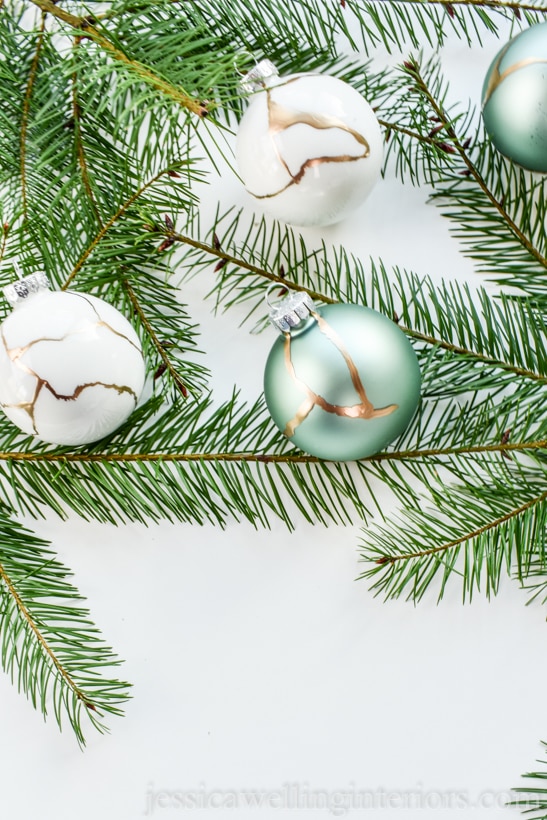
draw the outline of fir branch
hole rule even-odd
[[[4,222],[0,229],[1,233],[0,244],[0,264],[4,257],[6,250],[8,236],[10,227],[8,223]]]
[[[400,450],[384,452],[371,456],[368,460],[373,462],[396,461],[405,461],[413,459],[422,459],[469,455],[473,456],[482,455],[488,453],[506,455],[513,453],[524,453],[538,451],[547,451],[547,439],[533,441],[503,442],[492,444],[429,448],[423,448],[412,450]]]
[[[170,167],[162,170],[149,179],[134,192],[103,225],[85,249],[62,285],[63,290],[67,289],[73,281],[90,256],[110,229],[124,216],[132,205],[152,186],[160,179],[174,170]]]
[[[21,184],[22,206],[23,215],[26,219],[28,210],[27,193],[27,140],[28,124],[30,112],[30,103],[33,92],[44,39],[45,29],[47,14],[43,10],[40,25],[38,32],[34,56],[31,65],[27,84],[24,97],[20,130],[20,168]]]
[[[507,805],[519,808],[521,812],[532,820],[547,820],[547,788],[545,784],[547,777],[546,763],[544,759],[540,759],[535,762],[540,764],[541,768],[534,771],[530,771],[523,774],[522,778],[528,781],[525,785],[512,788],[512,792],[519,798],[509,801]],[[543,741],[541,742],[544,752],[547,748],[547,744]]]
[[[88,163],[84,145],[82,127],[82,114],[78,96],[78,74],[76,70],[72,73],[72,104],[75,148],[76,154],[82,177],[82,181],[90,202],[98,224],[101,229],[104,229],[104,222],[91,184]],[[82,35],[74,37],[73,48],[77,49],[81,47]]]
[[[406,127],[397,123],[387,121],[381,118],[377,118],[379,125],[385,129],[386,133],[385,138],[386,142],[389,140],[391,133],[394,132],[402,134],[420,142],[437,148],[442,150],[442,142],[441,137],[436,137],[428,135],[424,135],[419,132]]]
[[[53,454],[51,449],[29,438],[18,442],[18,452],[29,452],[29,458],[0,460],[0,490],[22,511],[37,515],[44,506],[64,516],[68,507],[84,518],[114,523],[118,521],[174,520],[201,523],[207,520],[224,526],[228,517],[237,519],[244,517],[256,525],[268,526],[271,518],[281,518],[292,528],[291,513],[298,509],[308,521],[351,521],[353,516],[368,517],[374,497],[370,493],[365,464],[350,465],[324,462],[295,453],[294,457],[276,458],[280,450],[292,450],[291,445],[275,430],[262,399],[250,408],[238,404],[235,397],[212,412],[210,398],[166,406],[158,396],[135,411],[130,420],[111,437],[76,453],[60,450]],[[275,490],[278,481],[289,491],[290,501],[280,505]],[[7,421],[1,436],[6,443],[14,435]],[[135,458],[123,458],[123,453],[135,453]],[[257,458],[244,458],[253,452]]]
[[[390,136],[388,154],[396,153],[397,172],[403,177],[408,174],[413,183],[424,180],[433,187],[431,199],[454,224],[452,231],[463,243],[466,251],[478,264],[477,269],[495,277],[496,282],[512,285],[531,296],[544,296],[543,277],[547,263],[547,250],[545,230],[545,182],[518,168],[501,156],[473,123],[473,112],[450,109],[446,105],[447,89],[436,59],[421,66],[415,58],[403,65],[403,73],[414,78],[413,85],[399,94],[388,118],[384,120]],[[503,247],[503,260],[500,264],[500,252]]]
[[[277,283],[288,290],[305,291],[313,298],[326,303],[332,303],[337,301],[315,291],[311,291],[295,282],[291,282],[281,275],[273,273],[238,256],[223,251],[221,247],[215,244],[211,245],[194,238],[160,226],[155,226],[155,232],[170,241],[180,243],[193,249],[202,251],[206,254],[222,261],[217,267],[217,271],[230,264],[256,275],[270,282]]]
[[[532,309],[524,303],[520,308],[500,298],[498,308],[492,306],[492,299],[482,290],[479,295],[481,313],[479,317],[469,290],[444,285],[438,288],[427,278],[395,271],[393,276],[380,267],[380,276],[373,276],[370,297],[364,291],[349,294],[336,284],[341,269],[351,266],[356,280],[362,263],[354,258],[348,260],[341,248],[333,266],[324,255],[312,254],[296,259],[285,256],[282,265],[304,281],[274,272],[274,266],[279,269],[280,261],[277,256],[272,266],[265,254],[256,252],[256,244],[250,245],[250,232],[244,240],[239,242],[237,255],[232,237],[239,226],[239,215],[225,230],[225,235],[220,239],[221,221],[217,220],[212,230],[214,242],[210,244],[161,226],[155,226],[157,234],[222,261],[215,267],[219,280],[218,291],[222,292],[225,283],[233,290],[240,272],[242,298],[248,298],[249,284],[245,281],[248,275],[276,283],[287,290],[306,291],[314,300],[326,304],[341,301],[356,301],[366,304],[380,298],[384,312],[393,316],[394,311],[388,308],[391,299],[385,295],[386,291],[398,292],[403,297],[404,315],[398,322],[400,329],[413,340],[515,375],[543,383],[547,381],[547,371],[534,370],[531,365],[539,367],[547,362],[542,335],[538,329],[534,336],[535,345],[529,345],[528,352],[538,351],[534,358],[523,359],[524,350],[515,348],[514,323],[524,332],[530,325]],[[321,284],[330,283],[334,295],[314,289],[309,270],[325,269]],[[280,226],[273,225],[270,237],[263,240],[263,247],[290,247],[295,243],[284,240],[273,242],[271,236],[281,231]],[[191,255],[191,269],[204,265],[203,256]],[[451,331],[457,340],[447,339],[445,331]],[[291,228],[285,228],[285,238],[293,234]],[[264,290],[259,288],[260,302],[264,301]],[[481,321],[488,320],[485,329],[480,332]],[[464,333],[469,345],[460,343]],[[261,264],[249,261],[255,256]],[[264,221],[259,230],[267,230]],[[259,233],[253,224],[254,237]],[[445,333],[439,333],[442,324]]]
[[[183,90],[175,87],[145,66],[130,58],[122,50],[109,40],[107,36],[93,25],[89,18],[75,16],[57,5],[51,0],[31,0],[45,13],[49,13],[78,31],[84,36],[92,40],[103,49],[112,57],[129,69],[141,80],[150,85],[162,94],[169,96],[174,102],[192,113],[202,117],[207,114],[207,107],[201,102],[193,98]]]
[[[525,513],[526,511],[547,500],[547,492],[545,492],[491,521],[459,537],[445,543],[439,544],[433,547],[412,552],[402,553],[395,555],[386,555],[377,559],[376,564],[393,564],[400,561],[405,561],[416,558],[423,558],[428,556],[437,554],[461,545],[505,524],[512,519]],[[545,449],[545,441],[540,444],[541,449]]]
[[[55,557],[46,543],[12,520],[4,508],[0,514],[0,600],[2,611],[0,622],[0,639],[2,643],[2,665],[34,705],[46,713],[50,701],[59,727],[67,717],[80,744],[85,743],[82,719],[84,714],[97,729],[105,731],[101,718],[106,713],[121,715],[120,706],[128,697],[126,682],[101,678],[98,669],[119,664],[109,647],[105,646],[90,620],[88,611],[80,606],[81,596],[67,580],[69,573]]]
[[[247,520],[255,526],[269,527],[273,519],[282,519],[292,530],[294,513],[301,514],[309,523],[350,523],[355,519],[368,519],[374,499],[370,494],[364,468],[357,471],[360,480],[356,481],[348,465],[293,458],[200,458],[197,453],[195,458],[115,459],[82,460],[75,462],[69,459],[9,461],[2,470],[4,480],[9,481],[15,502],[23,510],[36,516],[44,506],[64,518],[68,508],[84,519],[110,523],[178,521],[200,524],[207,522],[224,527],[228,520]],[[276,495],[281,485],[288,491],[289,499],[280,506]],[[323,488],[317,494],[317,484]]]
[[[338,25],[354,49],[364,48],[367,52],[380,44],[390,52],[407,50],[409,45],[413,48],[419,48],[424,42],[433,48],[442,47],[451,32],[470,45],[476,41],[480,44],[484,33],[498,32],[497,19],[508,20],[515,25],[521,25],[523,20],[530,23],[539,22],[547,11],[545,4],[540,0],[535,3],[504,0],[459,0],[453,3],[448,0],[392,0],[388,2],[377,2],[373,0],[355,0],[355,2],[345,4],[338,20]],[[360,37],[355,32],[356,26]]]
[[[428,0],[428,2],[446,7],[455,6],[474,6],[480,8],[491,8],[495,10],[499,10],[508,9],[514,12],[518,13],[526,11],[541,12],[547,12],[547,4],[544,2],[529,3],[522,0]],[[399,0],[399,2],[416,2],[416,0]]]
[[[249,468],[257,469],[260,480],[278,470],[285,481],[287,468],[297,492],[296,502],[309,520],[312,509],[324,521],[320,498],[316,500],[306,471],[313,468],[325,487],[342,494],[336,503],[343,507],[349,504],[362,515],[364,498],[375,501],[369,481],[374,475],[391,485],[387,467],[397,476],[395,490],[406,504],[417,491],[397,468],[400,464],[427,487],[442,464],[455,471],[455,460],[470,459],[472,464],[481,458],[506,457],[521,453],[543,457],[545,440],[526,436],[525,430],[511,443],[505,434],[493,445],[488,427],[482,432],[487,443],[413,449],[394,444],[392,451],[378,454],[353,465],[329,463],[293,450],[289,442],[275,430],[262,401],[248,409],[237,404],[235,398],[210,415],[206,413],[210,400],[180,408],[175,405],[165,408],[155,400],[137,411],[126,426],[108,440],[76,452],[62,450],[52,451],[30,439],[14,449],[2,448],[0,473],[15,495],[6,495],[6,502],[15,502],[22,510],[36,514],[44,504],[61,513],[65,504],[81,515],[103,521],[138,520],[145,514],[157,520],[164,518],[202,522],[204,508],[210,520],[223,524],[228,513],[266,522],[269,514],[286,516],[288,510],[269,506],[267,514],[263,498],[257,511],[257,498],[247,484]],[[7,444],[12,435],[7,421],[1,438]],[[203,484],[202,470],[215,482],[214,489]],[[354,485],[350,476],[355,469],[362,485]],[[466,428],[454,427],[454,434],[466,437]],[[229,485],[222,487],[230,464]],[[436,432],[447,423],[440,420],[435,427]],[[462,408],[464,418],[474,418]]]
[[[316,55],[331,56],[335,53],[335,42],[338,25],[338,9],[319,0],[300,0],[289,7],[281,0],[271,0],[267,3],[257,0],[248,0],[244,5],[237,0],[220,0],[213,5],[202,0],[195,0],[190,4],[184,4],[182,9],[191,24],[204,24],[209,30],[214,31],[221,42],[235,43],[253,55],[269,55],[272,60],[281,65],[288,55],[291,60],[303,50],[313,50]]]
[[[137,297],[135,291],[125,276],[122,281],[123,287],[127,294],[135,313],[139,318],[161,359],[162,365],[169,374],[177,388],[185,399],[188,395],[188,389],[182,376],[181,376],[167,352],[165,346],[160,340]]]
[[[463,162],[466,170],[475,182],[490,204],[505,222],[509,230],[523,247],[543,268],[547,268],[547,257],[539,251],[511,217],[501,201],[494,197],[484,178],[471,158],[464,144],[460,139],[453,124],[453,120],[437,100],[421,73],[419,64],[414,59],[405,63],[403,69],[414,81],[417,91],[427,102],[438,121],[442,125],[449,140]]]
[[[546,549],[547,497],[544,467],[538,462],[536,471],[515,462],[506,461],[498,466],[482,464],[483,471],[474,483],[433,488],[434,508],[407,507],[399,518],[392,521],[388,527],[369,528],[362,558],[370,567],[359,576],[373,580],[373,590],[388,597],[397,597],[405,593],[409,599],[420,600],[436,577],[440,577],[439,598],[443,595],[448,580],[455,573],[462,577],[464,595],[470,595],[485,582],[487,594],[497,592],[503,569],[524,581],[534,562],[541,561],[545,572],[546,566]],[[454,519],[453,510],[458,509],[458,519]]]
[[[32,452],[16,450],[17,451],[0,451],[0,461],[23,461],[35,463],[102,463],[163,462],[221,462],[226,461],[246,463],[278,463],[307,464],[330,463],[324,459],[298,452],[294,453],[242,452],[130,452]],[[362,462],[381,462],[417,460],[450,456],[479,455],[488,453],[499,454],[523,453],[547,450],[547,439],[532,441],[525,441],[453,447],[424,448],[411,450],[399,450],[383,452],[361,459]]]

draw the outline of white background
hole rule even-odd
[[[293,535],[276,522],[269,533],[235,522],[225,529],[168,524],[117,528],[73,520],[28,522],[41,536],[51,539],[62,560],[75,570],[75,583],[88,598],[94,619],[126,663],[120,673],[135,684],[125,718],[111,721],[111,735],[89,733],[87,750],[81,753],[68,728],[60,735],[53,719],[45,723],[5,677],[0,677],[3,708],[0,758],[2,818],[70,820],[135,820],[147,814],[160,818],[324,818],[337,815],[342,802],[352,818],[492,818],[510,817],[513,810],[501,808],[510,788],[541,754],[539,739],[547,737],[547,714],[540,708],[547,669],[545,612],[540,606],[525,607],[526,595],[510,580],[493,602],[479,597],[463,607],[456,581],[439,607],[433,594],[418,606],[375,599],[357,576],[359,528],[313,527],[297,519]],[[359,253],[435,276],[477,282],[477,276],[450,236],[448,223],[426,201],[428,192],[403,186],[388,175],[358,212],[343,224],[323,231],[325,238]],[[238,311],[214,318],[202,297],[212,282],[204,277],[184,287],[183,297],[200,323],[218,400],[227,399],[235,382],[250,401],[261,392],[263,364],[274,336],[266,332],[257,338],[240,328]],[[454,99],[479,101],[482,78],[500,42],[486,37],[483,49],[453,42],[443,56]],[[226,205],[247,202],[236,180],[228,174],[204,196],[210,212],[219,195]],[[229,808],[245,792],[265,792],[263,809]],[[199,806],[209,799],[208,809],[188,808],[192,795]],[[368,793],[371,809],[357,808]],[[331,810],[313,807],[326,800]]]

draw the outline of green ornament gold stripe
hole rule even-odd
[[[547,59],[543,58],[529,57],[516,62],[500,73],[499,67],[510,45],[510,42],[500,53],[493,67],[485,93],[482,105],[484,107],[487,103],[494,92],[503,82],[507,77],[518,71],[531,65],[542,64],[547,64]]]
[[[390,415],[398,408],[398,404],[392,404],[382,408],[375,408],[368,398],[357,369],[339,334],[330,326],[322,316],[315,311],[311,311],[311,316],[317,321],[319,329],[340,352],[345,360],[353,385],[361,401],[357,404],[348,406],[334,405],[315,392],[297,376],[291,354],[291,347],[292,339],[290,333],[285,333],[284,352],[285,367],[296,385],[305,393],[306,397],[299,407],[294,417],[287,422],[284,433],[289,439],[293,436],[296,430],[316,406],[329,413],[348,418],[368,420],[378,417]]]

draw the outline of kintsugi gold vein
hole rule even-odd
[[[494,92],[508,76],[528,66],[538,64],[547,64],[547,59],[543,58],[529,57],[516,62],[500,73],[499,68],[504,57],[511,43],[509,43],[500,53],[493,68],[485,93],[483,101],[483,109]]]
[[[33,431],[38,434],[35,419],[35,411],[36,403],[43,389],[47,390],[57,399],[63,401],[75,401],[83,391],[91,387],[101,386],[106,389],[114,390],[121,394],[126,393],[132,396],[136,405],[138,398],[136,392],[130,387],[126,385],[111,384],[100,381],[89,382],[78,385],[71,394],[62,394],[55,390],[48,380],[43,378],[26,363],[22,360],[22,356],[35,345],[42,342],[61,342],[71,336],[84,332],[84,330],[72,331],[59,338],[42,337],[33,340],[24,346],[9,348],[2,328],[0,333],[2,344],[8,357],[18,369],[36,379],[36,386],[32,400],[13,404],[7,403],[2,403],[2,407],[14,409],[20,409],[27,413],[31,420]],[[112,333],[124,339],[130,344],[135,347],[134,343],[125,335],[117,331],[102,320],[89,301],[98,320],[94,325],[109,329]]]
[[[290,187],[300,183],[308,168],[323,164],[331,163],[352,162],[366,158],[370,155],[370,147],[365,137],[338,118],[311,112],[289,110],[273,99],[271,89],[266,89],[268,117],[268,129],[277,158],[290,176],[289,182],[279,190],[265,194],[257,194],[250,192],[255,198],[260,199],[272,198],[282,193]],[[358,155],[346,154],[342,155],[314,157],[306,159],[294,175],[291,171],[287,162],[281,154],[275,139],[275,135],[297,124],[304,124],[318,130],[331,129],[335,128],[350,134],[363,149]]]
[[[287,437],[292,437],[299,426],[308,416],[314,407],[318,406],[326,412],[348,418],[368,420],[389,415],[397,409],[398,405],[394,404],[381,408],[375,408],[368,398],[357,369],[342,340],[333,328],[316,311],[311,311],[311,315],[318,323],[319,329],[340,352],[345,360],[353,385],[361,401],[356,405],[344,406],[332,404],[316,393],[304,382],[297,376],[291,354],[291,333],[285,333],[284,352],[284,359],[287,370],[295,383],[306,395],[293,418],[287,422],[284,432]]]

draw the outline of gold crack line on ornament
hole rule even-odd
[[[21,357],[37,344],[44,342],[62,342],[70,337],[84,332],[84,329],[70,332],[59,338],[51,337],[42,337],[33,340],[23,347],[19,347],[7,348],[5,340],[4,341],[4,347],[6,348],[6,352],[10,360],[16,365]]]
[[[291,112],[273,99],[270,88],[267,91],[268,127],[277,157],[297,185],[305,171],[305,163],[296,175],[292,174],[287,163],[281,155],[275,139],[276,134],[298,124],[303,124],[319,130],[325,130],[333,128],[337,128],[350,134],[364,149],[364,153],[355,157],[349,154],[347,160],[344,156],[343,162],[350,159],[360,159],[368,157],[370,153],[370,147],[363,135],[348,126],[341,120],[335,117],[307,112]],[[321,157],[316,160],[327,161],[325,157]]]
[[[31,374],[36,378],[36,384],[33,398],[31,402],[23,402],[17,405],[1,404],[2,407],[11,407],[21,409],[26,412],[30,419],[34,433],[38,434],[35,422],[35,404],[44,385],[44,381],[42,380],[26,366],[24,368],[18,357],[12,356],[12,351],[17,350],[25,350],[20,348],[9,349],[7,345],[7,341],[4,334],[4,330],[2,327],[1,332],[2,342],[7,356],[18,368]]]
[[[106,383],[99,381],[84,383],[77,386],[72,394],[61,394],[57,392],[47,380],[43,380],[46,387],[52,394],[57,399],[64,401],[72,401],[78,398],[85,389],[92,387],[100,386],[106,389],[115,390],[119,394],[127,393],[131,395],[136,405],[138,399],[137,394],[132,388],[127,385],[120,385],[113,383]]]
[[[32,402],[23,402],[16,404],[1,403],[2,407],[22,410],[27,413],[31,421],[34,432],[38,434],[35,418],[35,405],[44,386],[56,399],[65,401],[76,400],[86,387],[102,386],[106,389],[116,389],[119,394],[128,393],[132,395],[136,406],[138,398],[133,389],[126,385],[107,384],[102,382],[85,383],[76,387],[72,395],[59,394],[47,380],[41,377],[25,363],[20,360],[20,356],[33,344],[39,341],[47,341],[47,339],[39,339],[31,343],[25,348],[8,349],[3,328],[1,334],[2,342],[8,358],[22,371],[36,379],[36,388]],[[22,351],[15,358],[11,355],[13,351]],[[51,341],[61,341],[55,339]]]
[[[17,367],[25,373],[34,377],[39,384],[46,387],[55,398],[64,401],[68,401],[77,399],[86,387],[102,386],[108,389],[115,389],[119,394],[124,393],[128,393],[132,395],[136,404],[138,400],[136,392],[127,385],[118,385],[114,383],[109,384],[99,381],[84,383],[76,387],[72,394],[64,394],[57,392],[48,380],[42,377],[26,363],[22,362],[20,358],[11,359]],[[8,407],[19,407],[24,405],[15,404],[17,405],[2,405]],[[4,347],[6,347],[3,334]],[[7,351],[9,356],[11,352]]]
[[[287,163],[280,153],[279,148],[274,138],[275,132],[283,130],[283,129],[272,124],[272,116],[274,105],[280,110],[283,110],[281,106],[272,100],[271,89],[265,88],[266,92],[268,119],[268,131],[271,135],[271,139],[275,154],[279,162],[285,169],[290,178],[294,178]],[[288,85],[296,81],[301,78],[297,76],[285,81],[282,85]]]
[[[85,389],[92,387],[100,386],[106,389],[111,389],[116,390],[118,394],[128,393],[132,396],[136,405],[138,398],[134,390],[126,385],[108,384],[100,381],[82,384],[77,386],[72,395],[65,395],[57,393],[50,383],[46,380],[40,377],[32,370],[28,369],[28,373],[36,378],[36,388],[34,396],[31,402],[23,402],[15,404],[2,403],[1,407],[12,409],[20,409],[27,413],[30,417],[35,434],[39,434],[35,421],[35,406],[41,392],[44,387],[58,400],[67,401],[72,401],[77,399]]]
[[[98,319],[97,326],[102,326],[109,330],[115,335],[125,340],[140,353],[142,354],[140,347],[127,336],[119,331],[115,330],[112,326],[103,320],[94,305],[87,299],[85,295],[72,291],[70,291],[71,294],[84,300],[92,309]]]
[[[268,128],[276,156],[280,163],[284,167],[291,179],[285,186],[276,192],[260,195],[247,191],[253,196],[258,199],[272,198],[282,193],[293,185],[300,183],[308,168],[323,164],[342,162],[351,162],[367,158],[370,154],[370,145],[364,136],[335,117],[305,112],[292,112],[273,100],[271,94],[271,89],[266,89],[268,117]],[[356,155],[322,156],[305,160],[296,174],[292,173],[286,161],[281,154],[275,139],[276,134],[298,124],[304,124],[319,130],[337,128],[350,134],[364,149],[362,154]]]
[[[276,197],[294,185],[299,184],[307,169],[317,165],[342,162],[352,162],[363,158],[363,156],[340,155],[333,157],[328,156],[313,158],[306,160],[300,168],[298,172],[286,185],[274,192],[266,194],[259,195],[252,192],[248,191],[255,199],[266,199]]]
[[[317,321],[320,331],[332,342],[342,355],[346,363],[355,389],[361,400],[363,406],[370,415],[363,418],[369,418],[380,415],[387,415],[397,409],[398,405],[394,404],[387,407],[376,410],[368,398],[357,369],[344,344],[340,336],[324,319],[320,314],[312,310],[310,312],[313,318]]]
[[[284,354],[286,368],[296,384],[307,394],[307,398],[302,402],[293,418],[287,422],[284,433],[288,438],[292,437],[300,424],[307,418],[314,406],[318,406],[329,413],[350,418],[368,420],[389,415],[397,409],[399,405],[393,404],[376,410],[368,398],[356,367],[352,359],[339,336],[329,324],[316,311],[311,311],[311,315],[318,321],[320,331],[332,342],[342,355],[346,363],[353,384],[361,400],[360,404],[348,406],[335,405],[328,402],[321,396],[317,394],[304,382],[297,377],[291,355],[291,333],[285,333]]]
[[[520,70],[530,65],[541,64],[547,64],[547,59],[537,58],[534,57],[526,58],[512,65],[500,73],[499,66],[509,47],[510,43],[502,50],[492,70],[491,76],[485,93],[485,97],[482,105],[483,109],[494,92],[508,76],[515,72]]]
[[[11,361],[16,362],[19,357],[23,355],[36,344],[44,342],[61,342],[72,336],[87,332],[85,327],[80,330],[71,331],[60,337],[42,337],[33,340],[23,347],[8,348],[2,332],[2,336],[6,352]],[[140,347],[136,344],[127,336],[119,331],[117,331],[109,324],[101,319],[100,315],[91,302],[80,294],[72,292],[70,293],[81,298],[91,307],[98,321],[95,324],[96,327],[104,327],[115,335],[125,340],[140,353],[142,353]]]
[[[35,345],[44,342],[62,342],[71,337],[77,335],[88,332],[86,327],[79,330],[71,331],[60,337],[42,337],[33,340],[23,347],[18,347],[8,348],[4,339],[4,345],[7,354],[11,361],[17,364],[18,360]],[[95,327],[104,327],[110,330],[116,335],[126,340],[141,353],[140,349],[127,337],[122,334],[115,331],[111,326],[104,322],[100,321],[94,324]]]

